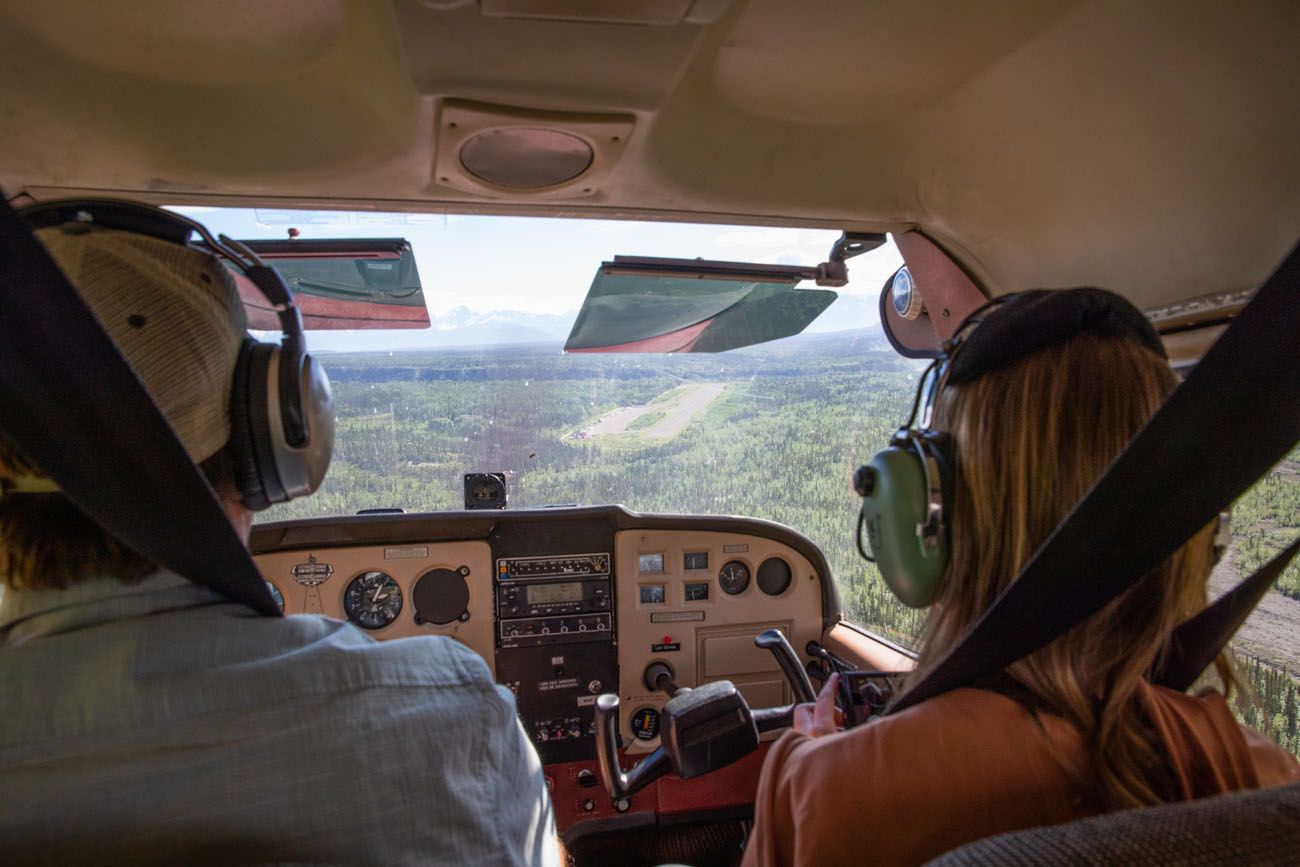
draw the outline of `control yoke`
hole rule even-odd
[[[754,645],[772,651],[785,677],[791,686],[797,703],[815,703],[816,695],[806,669],[802,665],[784,633],[777,629],[768,629],[756,636]]]
[[[619,696],[605,693],[597,697],[595,705],[596,742],[598,765],[606,791],[615,800],[624,799],[671,771],[686,780],[725,767],[757,749],[760,734],[792,725],[794,704],[751,711],[738,689],[728,680],[715,681],[696,688],[678,687],[672,680],[671,670],[662,663],[652,663],[644,678],[647,684],[672,696],[661,712],[662,745],[630,770],[624,771],[618,761]],[[799,703],[815,699],[810,680],[783,633],[773,629],[756,636],[755,645],[773,652]]]

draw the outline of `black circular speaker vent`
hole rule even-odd
[[[772,557],[765,560],[759,567],[757,574],[757,583],[762,592],[771,596],[776,596],[785,592],[790,586],[792,579],[792,574],[789,565],[782,559],[778,557]]]
[[[422,574],[415,583],[412,593],[412,600],[415,610],[414,621],[418,624],[427,622],[440,625],[459,620],[468,620],[469,588],[464,578],[470,573],[467,567],[462,566],[459,570],[433,569]]]

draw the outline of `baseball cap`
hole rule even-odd
[[[216,256],[155,237],[75,222],[36,230],[36,235],[134,369],[195,463],[205,460],[225,445],[230,436],[229,402],[235,365],[246,330],[246,317],[232,276]]]

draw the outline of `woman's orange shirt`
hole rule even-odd
[[[791,731],[775,743],[766,758],[755,803],[755,827],[744,858],[745,867],[833,865],[867,862],[875,867],[920,863],[968,842],[998,833],[1081,818],[1101,811],[1090,793],[1083,742],[1076,729],[1058,717],[1032,713],[1007,697],[983,690],[960,689],[856,729],[814,739]],[[1294,758],[1262,735],[1237,725],[1221,694],[1193,696],[1144,685],[1142,696],[1187,798],[1300,782],[1300,767]]]

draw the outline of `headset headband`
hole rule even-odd
[[[948,362],[947,380],[955,384],[968,382],[1044,347],[1085,331],[1111,337],[1127,337],[1137,340],[1162,358],[1168,358],[1161,339],[1147,318],[1125,298],[1111,291],[1089,287],[1059,290],[1034,290],[998,296],[969,315],[944,347]]]
[[[987,303],[967,317],[921,377],[907,422],[891,438],[889,446],[854,474],[854,488],[863,498],[856,534],[858,549],[863,558],[875,561],[887,585],[907,606],[920,607],[930,604],[942,586],[948,566],[951,498],[957,471],[956,449],[948,433],[931,429],[938,397],[948,383],[967,383],[1059,341],[1084,332],[1136,340],[1163,358],[1167,357],[1158,335],[1142,313],[1120,296],[1101,289],[1077,288],[1064,290],[1038,290],[1001,296]],[[864,529],[870,542],[871,554],[862,543]]]
[[[995,297],[971,313],[943,346],[941,355],[924,371],[906,428],[912,427],[920,410],[922,428],[929,428],[937,396],[946,385],[967,383],[1006,366],[1038,350],[1086,331],[1109,337],[1133,338],[1162,358],[1168,358],[1163,343],[1148,319],[1130,301],[1107,289],[1080,287],[1060,290],[1035,289]]]
[[[202,224],[175,212],[131,201],[89,198],[53,200],[25,206],[18,211],[34,230],[76,222],[143,235],[210,253],[231,261],[268,300],[279,318],[284,337],[283,344],[290,353],[305,349],[302,320],[291,290],[276,270],[266,264],[247,246],[224,235],[213,236]],[[190,245],[191,234],[196,234],[204,241],[202,246]]]

